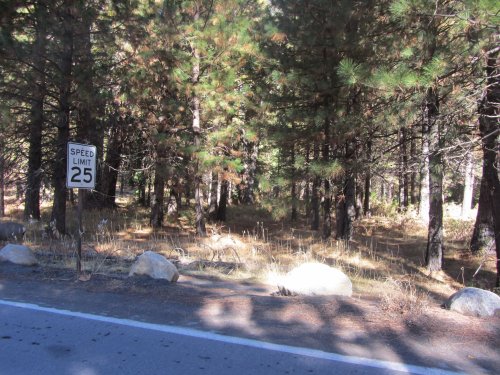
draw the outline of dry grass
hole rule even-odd
[[[416,280],[413,280],[412,276],[408,276],[403,279],[399,280],[390,277],[385,281],[384,286],[381,292],[381,305],[382,309],[392,315],[404,315],[412,319],[419,316],[425,312],[429,304],[429,298],[428,293],[418,288]]]
[[[229,206],[227,226],[209,225],[208,230],[212,235],[206,238],[198,238],[193,234],[190,211],[183,212],[177,220],[165,223],[163,230],[152,230],[148,225],[148,212],[123,200],[118,210],[89,211],[84,213],[83,266],[86,273],[126,274],[134,258],[147,250],[158,252],[175,262],[183,274],[200,274],[245,281],[273,282],[277,276],[304,262],[317,261],[340,268],[352,278],[356,295],[380,298],[386,311],[399,314],[420,313],[432,298],[439,301],[464,285],[492,288],[495,274],[494,260],[472,257],[467,250],[469,235],[474,222],[448,218],[445,224],[446,246],[444,271],[436,275],[428,275],[424,266],[424,256],[426,241],[426,228],[414,213],[383,215],[379,207],[379,215],[356,222],[355,238],[349,242],[322,239],[303,222],[292,224],[285,221],[274,221],[267,211],[245,206]],[[75,268],[76,243],[73,235],[76,227],[75,207],[68,207],[67,216],[68,235],[57,240],[45,234],[49,209],[45,208],[42,222],[25,223],[28,227],[25,242],[37,252],[43,264],[58,267]],[[11,200],[8,207],[10,219],[20,219],[22,208],[19,203]]]

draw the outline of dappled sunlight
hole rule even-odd
[[[83,262],[86,270],[104,273],[127,273],[130,261],[147,250],[155,251],[176,262],[181,272],[212,275],[233,280],[258,280],[272,286],[278,285],[279,278],[294,267],[307,262],[321,262],[343,270],[353,281],[354,292],[358,295],[369,295],[379,298],[388,278],[403,279],[409,275],[418,288],[429,293],[434,298],[441,299],[455,291],[465,284],[488,285],[494,277],[494,257],[483,260],[469,255],[460,233],[471,226],[471,221],[445,221],[446,231],[451,234],[444,256],[444,271],[439,275],[429,275],[424,265],[424,258],[426,242],[426,227],[411,215],[392,218],[375,216],[357,221],[354,238],[348,243],[334,239],[322,240],[315,231],[305,230],[302,226],[258,220],[260,211],[253,211],[248,207],[244,208],[254,222],[248,221],[246,230],[239,222],[239,232],[219,225],[207,228],[215,234],[202,239],[171,224],[155,230],[149,226],[147,215],[140,214],[131,206],[114,211],[92,211],[85,214],[84,249],[91,248],[84,252]],[[75,241],[70,237],[62,241],[44,238],[44,224],[31,222],[28,226],[27,243],[40,254],[51,255],[51,260],[44,263],[51,265],[59,263],[64,267],[74,268]],[[230,206],[229,215],[242,215],[241,208]],[[473,280],[473,273],[479,269]]]
[[[321,330],[326,322],[324,322],[321,316],[313,305],[301,303],[297,304],[284,305],[283,309],[279,311],[270,311],[264,314],[265,318],[282,322],[296,326],[299,326],[311,333],[317,332]],[[299,305],[299,310],[297,307]]]
[[[225,300],[224,299],[220,300],[206,301],[204,305],[201,309],[198,314],[204,324],[213,329],[233,328],[237,329],[241,332],[254,336],[261,336],[266,332],[253,321],[253,308],[251,299],[247,297],[238,297],[237,299]]]
[[[303,263],[314,262],[324,263],[343,271],[352,279],[355,296],[381,298],[388,279],[410,280],[418,289],[431,297],[433,303],[437,303],[465,285],[470,286],[491,287],[494,279],[495,254],[483,258],[470,255],[467,249],[468,234],[472,228],[473,222],[446,216],[445,221],[446,245],[444,255],[444,269],[440,273],[429,275],[424,264],[427,229],[414,212],[398,213],[392,217],[375,215],[356,221],[353,239],[348,242],[333,239],[321,239],[317,231],[307,230],[309,223],[303,218],[294,223],[286,221],[274,221],[266,211],[252,206],[228,206],[228,221],[225,225],[208,223],[207,228],[209,236],[204,238],[195,236],[192,227],[186,228],[189,217],[185,215],[175,222],[169,222],[160,228],[154,229],[149,226],[149,214],[147,209],[130,204],[130,195],[125,204],[114,210],[92,210],[84,212],[83,263],[85,272],[107,274],[127,274],[131,262],[139,255],[148,250],[162,254],[176,264],[182,274],[214,276],[223,279],[237,281],[258,281],[275,288],[287,272]],[[25,241],[41,258],[42,263],[51,267],[74,268],[76,256],[76,242],[71,232],[74,228],[75,207],[68,206],[68,235],[60,239],[47,237],[46,221],[28,223]]]

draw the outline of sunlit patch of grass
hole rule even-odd
[[[410,320],[415,320],[426,311],[430,303],[427,293],[419,288],[411,276],[411,274],[403,278],[398,278],[388,277],[382,286],[380,295],[381,301],[381,308],[389,314],[392,315],[405,315]]]
[[[194,220],[193,210],[183,208],[177,220],[166,220],[163,228],[153,230],[149,225],[149,209],[132,204],[129,196],[124,196],[116,210],[85,210],[83,217],[83,267],[87,273],[127,274],[131,263],[137,256],[148,250],[158,252],[174,262],[184,274],[213,276],[223,279],[256,281],[273,285],[277,277],[306,262],[321,262],[343,270],[352,279],[355,294],[385,299],[387,305],[400,306],[394,309],[408,311],[407,303],[443,298],[462,286],[477,286],[490,289],[494,281],[495,267],[494,256],[487,258],[471,256],[467,249],[473,222],[446,216],[445,235],[444,272],[429,276],[424,264],[427,234],[427,229],[413,210],[399,214],[392,205],[378,208],[372,217],[358,220],[355,224],[355,235],[351,241],[323,240],[318,232],[308,229],[310,223],[305,219],[292,223],[288,219],[275,221],[266,209],[246,205],[228,207],[228,220],[224,225],[209,223],[207,227],[209,235],[206,239],[195,236],[193,228]],[[44,205],[41,222],[28,222],[25,242],[38,253],[43,264],[52,267],[76,268],[76,207],[69,204],[67,214],[68,235],[57,239],[47,236],[45,227],[49,224],[50,206]],[[418,291],[425,294],[426,298],[417,297],[417,301],[399,301],[405,294],[416,295]],[[394,284],[401,293],[397,295],[382,294]],[[21,209],[16,202],[11,212]],[[221,247],[224,237],[227,244]]]

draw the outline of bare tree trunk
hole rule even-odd
[[[35,3],[36,31],[36,36],[32,56],[33,71],[32,72],[33,93],[30,105],[29,136],[27,183],[25,195],[25,199],[24,216],[25,220],[31,219],[40,220],[40,194],[42,171],[42,133],[44,120],[43,111],[45,97],[46,93],[45,70],[45,54],[47,42],[46,20],[47,14],[44,2]]]
[[[383,179],[381,179],[380,184],[380,190],[379,199],[383,202],[387,201],[386,200],[386,195],[387,185],[385,180]]]
[[[255,204],[255,190],[257,170],[258,148],[258,142],[251,142],[246,139],[244,145],[245,155],[245,170],[243,178],[244,182],[243,201],[244,204]]]
[[[151,212],[150,223],[152,227],[157,228],[161,228],[163,224],[164,214],[164,199],[165,177],[162,169],[161,160],[156,164],[154,181],[153,188],[153,193],[151,201]]]
[[[370,206],[371,184],[371,171],[372,149],[372,142],[369,140],[367,143],[367,150],[366,148],[368,164],[367,165],[367,169],[365,173],[364,184],[364,188],[363,209],[363,215],[368,216],[370,212]]]
[[[67,143],[69,139],[69,132],[70,100],[72,77],[73,47],[73,18],[71,14],[70,0],[64,3],[62,12],[63,20],[61,40],[61,49],[59,67],[59,102],[56,144],[56,154],[54,162],[53,172],[54,196],[51,217],[51,222],[55,222],[55,227],[60,234],[66,234],[66,201],[67,197],[66,178]]]
[[[145,207],[149,206],[147,196],[146,190],[146,186],[148,182],[148,179],[145,174],[144,171],[140,171],[142,172],[139,172],[138,183],[138,201],[141,206]]]
[[[304,203],[305,201],[305,214],[307,218],[310,218],[311,212],[311,205],[310,198],[311,196],[310,181],[308,177],[306,177],[305,182]],[[305,160],[306,162],[306,175],[309,175],[310,169],[309,171],[310,155],[310,149],[309,144],[306,148]]]
[[[191,108],[193,116],[192,127],[194,138],[194,144],[197,150],[201,144],[201,122],[200,99],[197,92],[197,87],[200,77],[200,56],[197,48],[193,46],[192,50],[193,64],[191,81],[193,85],[193,92],[191,100]],[[196,163],[194,177],[195,203],[195,223],[197,236],[206,236],[206,231],[202,199],[202,190],[201,186],[202,182],[202,177],[199,170],[199,163],[197,160]],[[194,21],[199,20],[200,12],[198,8],[197,8],[194,15]]]
[[[488,196],[489,202],[492,208],[493,224],[497,262],[497,271],[496,286],[500,288],[500,124],[499,120],[500,114],[500,47],[496,46],[486,54],[486,71],[487,77],[486,86],[481,99],[478,110],[480,116],[479,121],[479,126],[483,144],[483,176],[486,180],[486,184],[488,188]]]
[[[401,151],[402,161],[402,180],[403,184],[402,195],[403,193],[402,200],[402,205],[405,212],[409,206],[409,176],[407,144],[407,129],[403,127],[401,131],[402,143]]]
[[[291,158],[290,162],[291,166],[291,215],[291,221],[294,222],[298,220],[297,204],[298,197],[297,199],[297,185],[296,181],[295,160],[295,148],[293,144],[291,147]]]
[[[416,138],[416,133],[415,126],[412,126],[411,129],[410,153],[410,161],[411,165],[410,172],[410,202],[414,207],[418,202],[418,196],[417,181],[418,177],[417,172],[417,146],[415,138]]]
[[[74,55],[75,64],[74,75],[74,80],[76,87],[74,94],[74,101],[76,109],[76,140],[81,143],[95,145],[97,150],[96,176],[101,176],[100,166],[103,159],[104,133],[103,128],[100,124],[98,117],[102,107],[94,82],[95,69],[92,51],[91,29],[95,18],[95,13],[89,9],[85,2],[78,2],[73,8],[75,12],[75,40],[74,44],[75,48]],[[82,193],[83,199],[83,208],[89,208],[102,207],[102,202],[105,197],[103,193],[102,182],[102,178],[97,178],[95,189],[96,193],[86,190]]]
[[[101,169],[100,177],[99,191],[96,195],[97,200],[105,207],[112,208],[116,206],[115,200],[118,177],[118,173],[122,159],[121,154],[124,140],[123,137],[122,121],[118,118],[120,114],[116,113],[113,117],[108,139],[105,160]],[[123,188],[123,181],[120,188]]]
[[[222,222],[226,221],[226,211],[227,205],[229,201],[230,186],[228,181],[224,179],[222,179],[220,185],[220,195],[219,204],[217,212],[217,220]]]
[[[358,177],[358,175],[356,172],[354,179],[355,177],[355,219],[357,220],[361,218],[362,214],[363,205],[364,193],[363,189],[364,185],[364,183],[362,184]]]
[[[440,123],[437,118],[439,114],[439,98],[435,88],[428,88],[426,96],[425,121],[429,128],[429,187],[430,199],[429,214],[428,237],[426,253],[426,266],[430,272],[442,270],[443,256],[443,165],[441,153],[441,139]]]
[[[492,206],[490,200],[488,182],[486,176],[489,173],[487,163],[484,162],[484,143],[483,146],[483,159],[482,176],[480,184],[480,192],[476,217],[473,233],[471,238],[470,247],[472,254],[484,254],[494,247],[495,242],[493,218]]]
[[[217,216],[218,206],[218,189],[219,181],[218,173],[217,173],[213,171],[211,173],[210,196],[209,208],[208,213],[209,217],[211,220],[215,220]]]
[[[325,239],[331,237],[332,228],[331,209],[332,205],[331,190],[330,176],[326,176],[324,179],[324,191],[323,214],[323,233],[322,237]],[[324,141],[322,153],[322,158],[324,163],[327,164],[330,160],[330,119],[326,118],[324,125]]]
[[[316,175],[313,178],[312,188],[311,207],[312,215],[311,230],[319,230],[320,216],[320,191],[319,191],[321,180],[320,176]],[[315,142],[313,152],[313,158],[315,162],[319,161],[319,146],[317,142]]]
[[[345,175],[343,187],[341,192],[337,198],[337,209],[336,226],[337,230],[336,235],[336,239],[350,240],[352,239],[353,231],[353,225],[356,216],[355,201],[355,177],[351,166],[347,166]],[[344,159],[347,161],[353,159],[355,155],[353,141],[347,141],[345,149],[345,155]]]
[[[422,124],[422,157],[420,167],[420,188],[419,211],[419,215],[421,220],[427,223],[429,222],[429,204],[430,200],[429,195],[429,128],[425,121]]]
[[[179,211],[181,207],[181,198],[176,188],[172,187],[170,191],[170,195],[168,201],[167,210],[167,214],[171,217],[175,219],[179,218]]]
[[[466,163],[464,175],[464,190],[462,202],[461,212],[461,216],[464,218],[468,217],[470,213],[472,205],[473,192],[474,178],[474,163],[472,151],[470,149],[466,156]]]

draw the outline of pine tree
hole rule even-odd
[[[48,14],[47,5],[44,1],[40,1],[35,4],[34,14],[35,22],[35,39],[33,44],[32,57],[31,59],[33,68],[31,80],[34,84],[33,96],[31,102],[29,128],[29,148],[27,178],[25,202],[24,215],[25,219],[29,219],[40,220],[40,192],[42,173],[42,136],[44,121],[44,104],[46,92],[45,72],[47,41],[47,32]]]
[[[58,16],[62,25],[59,36],[59,49],[57,65],[58,69],[57,84],[58,93],[57,112],[57,133],[55,146],[56,148],[55,158],[53,164],[53,176],[54,196],[50,222],[55,222],[55,227],[60,234],[66,234],[66,202],[67,198],[66,177],[66,162],[67,158],[66,151],[70,135],[70,104],[71,87],[73,80],[73,63],[74,55],[73,42],[75,30],[74,29],[74,15],[72,11],[72,4],[66,0],[58,11]]]

